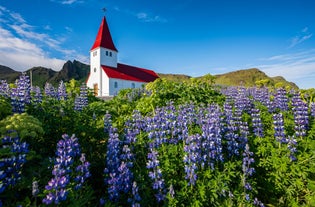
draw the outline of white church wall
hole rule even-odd
[[[109,92],[110,96],[113,96],[118,94],[118,93],[121,89],[134,88],[139,88],[146,84],[145,82],[141,82],[125,80],[110,78],[109,81]]]
[[[117,68],[117,52],[106,48],[100,48],[100,53],[101,57],[100,64],[103,65],[109,66],[112,67]]]

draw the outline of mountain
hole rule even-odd
[[[16,79],[20,76],[21,72],[14,71],[14,70],[8,67],[0,65],[0,80],[7,80],[8,83],[14,83]]]
[[[247,87],[254,86],[258,84],[263,84],[267,86],[288,86],[292,88],[298,89],[298,87],[295,83],[286,81],[283,77],[279,76],[275,77],[270,77],[268,76],[263,72],[256,68],[250,68],[252,69],[239,70],[219,75],[216,75],[216,79],[215,82],[217,85],[234,86],[241,85]]]
[[[81,82],[85,82],[87,78],[88,74],[90,70],[90,66],[75,60],[72,62],[68,61],[63,65],[62,69],[58,72],[48,68],[40,67],[34,67],[26,71],[29,76],[31,71],[32,74],[33,85],[43,87],[47,81],[55,86],[57,86],[62,79],[65,83],[66,82],[72,79],[77,80]],[[297,85],[291,82],[286,81],[283,77],[279,76],[275,77],[269,77],[263,72],[256,68],[250,68],[252,69],[239,70],[223,74],[218,75],[214,75],[215,79],[215,84],[225,86],[235,86],[242,85],[247,87],[254,86],[258,84],[262,84],[268,86],[289,86],[292,88],[298,89]],[[8,67],[0,65],[0,79],[4,79],[8,81],[8,83],[13,83],[18,78],[21,73],[14,70]],[[167,79],[173,81],[182,82],[189,81],[192,77],[187,75],[179,74],[168,74],[158,73],[159,77]],[[198,78],[202,78],[205,76],[197,77]]]
[[[60,71],[55,71],[49,68],[41,67],[34,67],[27,70],[26,74],[32,77],[32,84],[37,86],[44,87],[45,83],[48,82],[54,85],[54,86],[58,86],[59,82],[62,80],[66,82],[72,79],[78,80],[80,82],[85,82],[87,77],[90,70],[90,66],[75,60],[73,62],[69,61],[65,63]],[[8,67],[0,65],[0,80],[7,80],[8,83],[14,83],[16,79],[18,79],[21,73],[14,70]]]

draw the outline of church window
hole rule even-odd
[[[108,51],[106,51],[106,56],[108,56]]]
[[[94,68],[94,72],[96,72],[96,68]]]
[[[134,88],[135,88],[135,83],[131,83],[131,87]]]
[[[112,57],[112,52],[109,52],[109,56]]]
[[[97,56],[97,51],[94,51],[93,53],[93,57]]]
[[[114,88],[118,88],[118,83],[116,82],[114,82]]]

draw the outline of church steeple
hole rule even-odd
[[[118,52],[113,42],[109,29],[105,16],[104,16],[100,26],[94,43],[91,49],[91,51],[95,49],[95,48],[102,47],[114,51]]]

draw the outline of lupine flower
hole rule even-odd
[[[283,88],[278,88],[276,91],[275,98],[275,100],[274,98],[276,108],[278,108],[283,111],[287,111],[288,109],[288,102],[287,93],[285,89]]]
[[[52,98],[56,98],[57,96],[56,90],[53,86],[53,85],[47,82],[45,85],[44,90],[46,98],[47,97]]]
[[[254,134],[258,137],[263,137],[263,129],[261,120],[260,115],[260,110],[256,108],[252,109],[251,118],[252,116],[252,122],[254,130]]]
[[[134,181],[132,185],[132,195],[133,197],[129,199],[128,200],[129,203],[131,203],[131,206],[134,207],[140,207],[139,201],[140,203],[141,199],[141,198],[138,192],[138,187],[136,182]]]
[[[71,137],[64,133],[61,140],[57,144],[55,164],[52,171],[52,175],[54,176],[48,183],[45,187],[47,193],[45,198],[43,199],[43,203],[47,205],[54,203],[54,204],[58,204],[62,201],[66,200],[69,193],[69,186],[72,182],[72,177],[75,184],[74,190],[79,190],[86,178],[88,178],[90,175],[88,168],[89,168],[89,163],[85,160],[85,156],[81,154],[80,150],[80,146],[77,139],[74,134]],[[80,156],[81,165],[75,167],[74,163]]]
[[[5,191],[6,188],[16,185],[16,183],[20,180],[21,176],[21,170],[23,166],[26,161],[26,155],[28,152],[28,144],[25,142],[20,142],[20,141],[19,137],[14,137],[6,136],[1,139],[0,145],[1,149],[7,148],[10,149],[10,153],[8,156],[0,158],[0,194]],[[0,202],[1,204],[1,199]]]
[[[42,102],[42,98],[41,89],[37,86],[34,87],[34,85],[31,89],[32,101],[34,104],[37,104]]]
[[[1,80],[0,83],[0,95],[7,98],[10,96],[10,89],[9,85],[6,80]]]
[[[91,175],[89,171],[90,163],[86,161],[85,155],[86,154],[82,153],[80,159],[81,164],[80,165],[76,167],[77,176],[74,179],[76,182],[77,183],[75,187],[76,190],[80,189],[86,180],[86,179],[90,177]]]
[[[84,107],[86,107],[88,104],[87,89],[86,84],[82,84],[80,88],[80,95],[75,98],[75,103],[74,110],[78,111],[82,111]]]
[[[201,136],[197,134],[197,135],[188,136],[188,137],[185,142],[184,150],[185,154],[183,160],[185,164],[185,172],[186,174],[185,179],[188,180],[188,185],[195,185],[197,179],[197,175],[198,165],[201,161],[201,150],[200,148]]]
[[[109,133],[110,128],[112,125],[111,120],[111,116],[107,111],[106,114],[104,116],[104,131],[105,133]]]
[[[311,116],[314,117],[315,117],[315,104],[313,101],[311,104],[311,108],[310,106],[311,110]]]
[[[66,100],[68,96],[66,91],[66,87],[63,81],[60,81],[58,89],[58,95],[57,93],[58,100]]]
[[[242,183],[245,190],[245,192],[251,191],[252,189],[251,185],[248,181],[248,178],[252,176],[255,171],[255,170],[251,165],[255,162],[253,156],[253,151],[252,153],[249,149],[249,145],[247,144],[246,143],[245,149],[243,153],[243,161],[242,165],[243,177]],[[245,196],[246,201],[250,201],[250,198],[248,193],[246,193]]]
[[[15,113],[21,113],[25,112],[25,105],[30,103],[31,97],[30,92],[31,88],[30,87],[30,83],[29,76],[28,76],[24,73],[22,73],[22,74],[16,82],[16,87],[14,88],[12,88],[11,95],[11,99],[12,111]]]
[[[301,100],[300,95],[299,93],[295,93],[292,98],[292,102],[294,117],[295,129],[295,133],[296,137],[305,137],[306,135],[306,131],[309,123],[308,118],[309,120],[308,113],[308,108],[306,103]]]
[[[119,173],[118,169],[120,165],[120,143],[119,136],[117,132],[117,129],[113,127],[110,127],[109,132],[109,136],[106,155],[106,167],[104,171],[104,173],[108,176],[105,178],[105,182],[108,186],[108,192],[110,200],[114,201],[115,200],[119,198],[120,185],[120,181],[118,177]]]
[[[289,157],[291,161],[295,161],[297,158],[296,159],[295,154],[297,151],[296,147],[297,145],[297,141],[294,137],[293,135],[291,138],[291,135],[288,139],[288,148],[290,152],[290,153]]]
[[[239,138],[238,134],[236,132],[238,128],[236,126],[233,115],[232,105],[225,103],[224,106],[225,118],[225,122],[226,124],[224,133],[225,133],[224,137],[227,141],[227,146],[228,154],[229,156],[238,155],[239,153],[239,145],[237,141]]]
[[[37,196],[39,192],[38,181],[37,182],[36,180],[32,182],[32,194],[35,198]]]
[[[253,203],[255,206],[264,207],[264,204],[256,198],[255,198],[253,202]]]
[[[201,140],[202,151],[201,155],[206,166],[210,166],[213,170],[214,166],[214,162],[219,161],[223,161],[222,146],[221,126],[220,125],[220,114],[219,107],[216,105],[211,105],[208,109],[204,122],[202,126],[202,142]]]
[[[314,117],[315,117],[315,103],[313,102],[312,101],[310,108],[311,112],[311,116]]]
[[[158,202],[160,202],[164,200],[165,198],[165,185],[164,180],[162,176],[162,172],[159,166],[158,153],[154,148],[150,148],[147,157],[148,158],[147,167],[150,171],[149,172],[149,176],[150,178],[153,182],[152,186],[154,190],[158,191],[157,192],[155,195]]]
[[[280,112],[279,114],[275,114],[273,115],[274,131],[275,131],[274,135],[277,141],[279,141],[281,143],[287,143],[286,134],[285,136],[284,127],[283,116]]]

